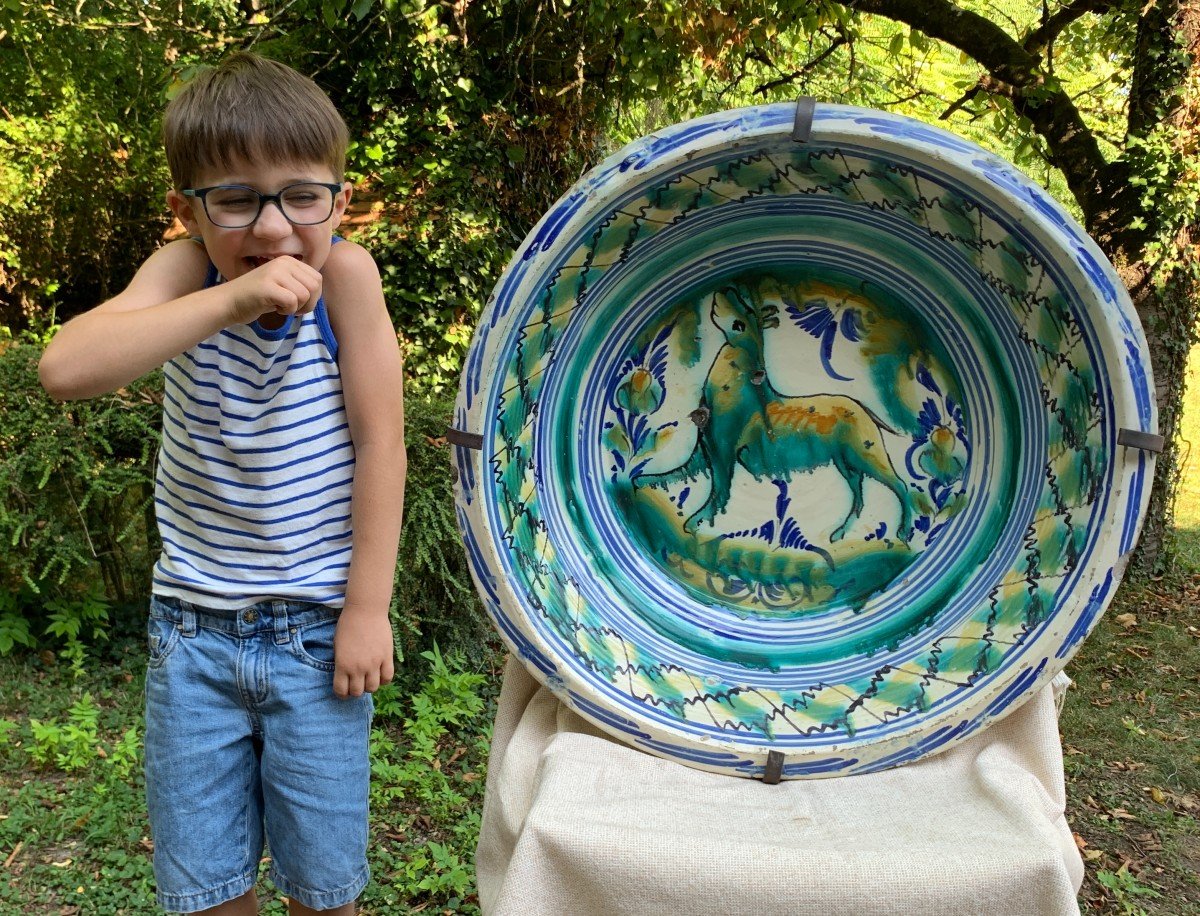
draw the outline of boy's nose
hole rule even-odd
[[[291,224],[283,214],[278,202],[270,201],[264,205],[253,227],[255,235],[271,238],[277,238],[284,237],[291,233]]]

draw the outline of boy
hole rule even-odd
[[[266,832],[271,847],[273,881],[289,898],[290,913],[351,912],[368,876],[366,860],[371,692],[393,676],[393,646],[388,614],[400,529],[405,472],[401,360],[376,267],[366,250],[332,236],[350,200],[351,185],[342,180],[348,133],[339,115],[315,83],[283,65],[251,54],[235,54],[189,83],[166,108],[164,138],[174,185],[166,201],[192,236],[155,251],[121,294],[67,323],[50,343],[39,367],[43,386],[56,399],[82,398],[112,391],[165,362],[164,435],[156,471],[155,498],[163,549],[153,576],[146,693],[146,775],[158,900],[167,910],[229,914],[256,913],[254,886]]]

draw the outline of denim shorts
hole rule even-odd
[[[271,855],[270,878],[282,892],[313,909],[330,909],[355,900],[369,879],[367,864],[369,766],[368,745],[373,706],[370,694],[339,701],[333,693],[333,640],[338,610],[294,601],[268,601],[235,611],[206,609],[175,598],[155,598],[151,602],[148,632],[150,658],[147,667],[145,753],[147,800],[154,843],[154,866],[158,903],[169,911],[196,912],[238,897],[254,886],[266,840]]]

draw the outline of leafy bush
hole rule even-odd
[[[152,462],[158,446],[161,379],[154,374],[109,396],[66,404],[55,403],[42,391],[36,375],[41,346],[21,340],[0,348],[0,415],[5,419],[0,434],[0,535],[6,548],[0,558],[0,587],[24,597],[23,604],[54,602],[56,614],[70,616],[70,603],[98,595],[123,604],[144,591],[158,547],[152,512]],[[70,629],[70,622],[62,618],[58,626]]]
[[[489,747],[495,685],[485,676],[465,669],[461,656],[444,657],[436,647],[421,654],[427,674],[407,698],[394,683],[376,693],[376,723],[371,732],[372,810],[393,812],[392,825],[401,832],[388,837],[403,840],[389,868],[376,870],[378,880],[365,903],[381,905],[381,911],[395,911],[397,903],[404,900],[456,910],[475,892],[471,860],[478,838],[485,763]]]
[[[398,670],[399,681],[415,686],[414,678],[425,676],[426,665],[419,660],[436,645],[478,667],[495,646],[497,639],[486,619],[472,582],[456,524],[449,449],[444,438],[452,416],[453,402],[448,396],[428,396],[411,399],[406,406],[406,439],[408,458],[405,516],[394,594],[394,615],[397,645],[403,663]]]

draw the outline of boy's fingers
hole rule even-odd
[[[335,672],[333,684],[333,689],[336,696],[340,699],[345,699],[348,697],[349,683],[349,676],[344,672],[339,670]]]
[[[368,693],[374,693],[380,685],[379,671],[375,671],[367,674],[364,683],[364,691]]]
[[[391,658],[388,658],[382,667],[381,674],[381,684],[386,684],[391,682],[394,676],[394,664]]]

